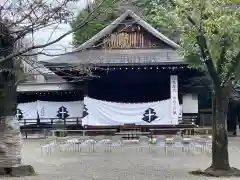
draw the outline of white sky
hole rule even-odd
[[[50,41],[54,40],[71,29],[71,28],[69,24],[59,24],[57,28],[54,26],[43,29],[40,31],[34,34],[34,43],[38,44],[42,44],[47,42]],[[44,50],[44,52],[46,52],[50,54],[56,54],[61,53],[72,50],[71,41],[72,43],[72,34],[70,34],[57,43],[47,47]],[[84,7],[88,1],[86,0],[79,0],[79,1],[73,4],[70,8],[76,13]],[[55,58],[53,57],[39,55],[38,59],[39,61],[43,61],[48,59]]]
[[[34,44],[41,44],[41,45],[56,39],[68,31],[72,29],[71,28],[69,24],[59,24],[57,28],[55,27],[57,26],[48,27],[44,29],[41,29],[41,31],[34,33]],[[71,41],[72,43],[72,33],[64,38],[60,41],[52,45],[45,48],[43,52],[45,52],[49,54],[56,54],[63,53],[67,51],[69,51],[68,52],[72,50]],[[76,2],[72,2],[72,3],[69,7],[75,14],[85,7],[87,3],[94,1],[92,0],[79,0]],[[4,3],[12,3],[14,8],[14,2],[15,4],[18,2],[23,0],[0,0],[0,5],[7,5]],[[54,58],[54,57],[39,55],[38,60],[41,61]],[[47,0],[50,1],[57,1],[55,0]],[[30,44],[31,43],[33,42],[28,40]],[[32,40],[32,36],[30,36],[31,38]]]

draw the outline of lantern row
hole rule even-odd
[[[38,95],[50,95],[54,94],[61,95],[74,95],[78,93],[74,92],[67,92],[63,91],[65,92],[37,92],[33,94]],[[23,93],[22,94],[26,95],[29,93]]]
[[[128,67],[121,67],[117,68],[113,67],[115,68],[104,68],[102,69],[109,70],[125,70],[123,69],[127,70],[130,69],[128,70],[132,69],[132,70],[136,69],[140,70],[145,69],[143,70],[152,69],[164,69],[168,70],[166,69],[170,70],[181,69],[186,69],[187,68],[188,70],[188,67],[137,67],[139,68],[130,67],[132,68]],[[95,69],[97,69],[96,67]]]
[[[186,69],[194,69],[193,67],[187,66],[175,66],[169,67],[159,66],[155,67],[157,66],[149,67],[145,66],[143,67],[91,67],[88,69],[99,70],[137,70],[135,69],[140,70],[150,70],[148,69],[153,70],[169,70]],[[73,68],[56,68],[56,71],[66,70],[75,71],[81,70],[83,69]]]

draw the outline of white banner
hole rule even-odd
[[[72,121],[72,124],[76,124],[76,118],[78,117],[80,121],[82,116],[83,110],[83,101],[78,101],[62,102],[58,102],[42,101],[38,101],[38,109],[39,115],[41,122],[49,122],[49,119],[54,119],[54,121],[62,120],[66,119],[66,123],[70,124]]]
[[[171,103],[171,116],[170,120],[173,122],[176,122],[174,121],[178,120],[180,112],[178,97],[178,76],[176,75],[171,75],[170,78],[170,87]]]
[[[24,119],[26,119],[27,125],[32,124],[36,124],[37,122],[37,102],[31,102],[29,103],[22,103],[18,104],[16,112],[17,119],[18,119],[21,126],[24,125]]]
[[[79,123],[80,123],[83,111],[83,101],[78,101],[60,102],[40,101],[35,101],[37,102],[25,103],[19,103],[17,107],[17,111],[16,115],[22,127],[24,125],[37,124],[37,119],[39,114],[40,123],[51,123],[51,119],[53,119],[53,122],[62,122],[66,117],[66,123],[69,124],[76,124],[76,120],[78,117]]]
[[[83,117],[82,121],[83,125],[103,126],[112,125],[121,125],[129,123],[134,123],[138,125],[161,125],[174,124],[178,124],[178,118],[170,122],[169,119],[171,119],[170,99],[168,100],[154,102],[146,103],[137,103],[133,104],[133,103],[129,104],[123,103],[110,102],[98,100],[87,97],[84,100],[85,107],[84,105]]]

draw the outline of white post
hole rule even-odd
[[[171,104],[171,122],[169,123],[174,124],[178,124],[179,112],[179,108],[178,91],[178,76],[176,75],[171,75],[170,78],[170,88]]]
[[[236,136],[239,136],[240,134],[239,130],[239,126],[238,117],[236,120]]]

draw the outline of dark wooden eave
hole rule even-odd
[[[174,65],[187,64],[179,55],[177,51],[173,50],[159,49],[128,49],[124,50],[91,50],[80,52],[71,53],[58,58],[42,62],[46,67],[53,66],[61,66],[63,67],[67,65],[70,66],[86,65],[105,66],[125,66],[160,65]]]

